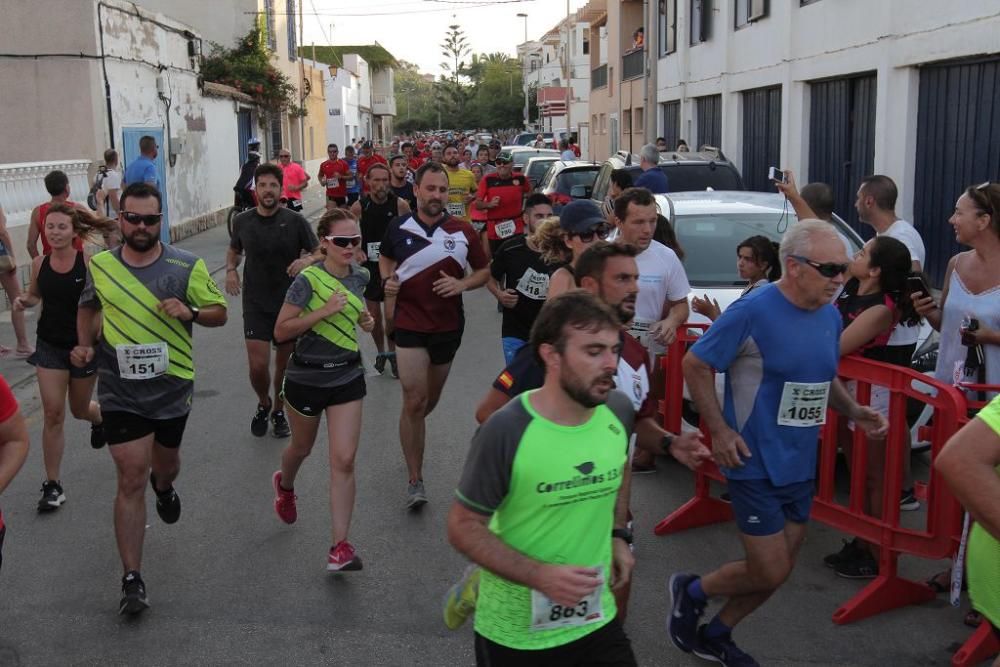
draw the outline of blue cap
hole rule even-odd
[[[585,232],[599,225],[607,224],[607,220],[596,203],[588,199],[577,199],[565,205],[559,215],[560,226],[565,232],[576,233]]]
[[[258,145],[262,142],[256,137],[251,137],[247,142],[247,146],[254,145]]]

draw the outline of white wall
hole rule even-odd
[[[203,164],[199,170],[205,196],[202,212],[232,206],[233,194],[232,189],[241,166],[239,162],[237,117],[234,111],[234,101],[227,99],[205,97],[203,101],[206,129],[201,138],[204,140]]]

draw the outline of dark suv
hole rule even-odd
[[[703,191],[709,188],[718,191],[745,190],[740,174],[736,169],[720,151],[705,147],[701,152],[660,152],[659,168],[668,176],[669,192]],[[601,204],[605,202],[610,184],[611,172],[616,169],[626,169],[636,181],[640,174],[639,155],[620,151],[603,162],[590,194],[591,198]]]

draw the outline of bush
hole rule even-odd
[[[212,42],[210,54],[202,59],[202,76],[204,80],[230,86],[252,97],[255,103],[268,112],[288,112],[304,115],[304,109],[300,108],[297,90],[285,75],[271,65],[263,30],[255,26],[249,33],[238,41],[233,49]]]

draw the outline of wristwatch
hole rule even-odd
[[[197,322],[200,314],[200,309],[194,306],[188,306],[192,314],[191,323]]]
[[[661,448],[664,454],[669,454],[669,450],[674,441],[676,436],[667,432],[661,439]]]
[[[611,534],[613,539],[615,538],[619,538],[625,541],[629,545],[633,544],[633,535],[632,531],[626,528],[614,528]]]

